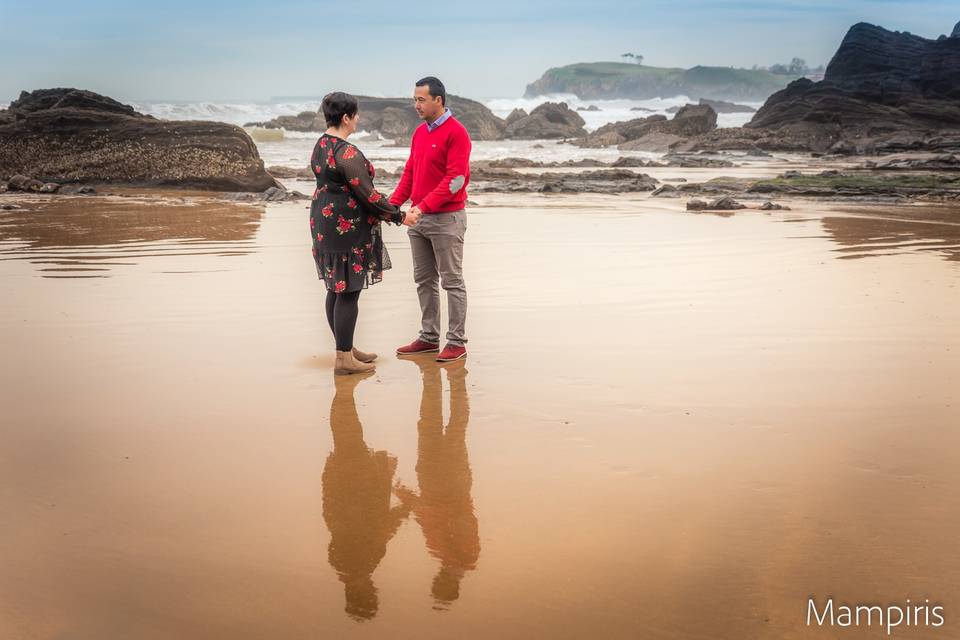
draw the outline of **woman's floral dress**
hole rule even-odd
[[[316,177],[317,187],[313,195],[309,221],[315,262],[319,279],[324,281],[327,289],[336,293],[357,291],[381,280],[383,270],[391,267],[383,244],[380,226],[381,219],[400,224],[402,213],[374,188],[373,181],[375,170],[357,147],[340,138],[324,133],[314,147],[311,159],[311,168]]]

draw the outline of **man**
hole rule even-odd
[[[467,131],[446,106],[446,92],[443,84],[436,77],[426,77],[416,83],[414,95],[415,109],[423,122],[412,135],[410,154],[399,183],[388,201],[399,207],[410,198],[412,205],[410,211],[422,215],[417,223],[407,230],[411,245],[415,280],[422,316],[421,332],[415,341],[396,350],[402,355],[439,351],[437,361],[448,362],[466,357],[465,323],[467,298],[462,272],[463,247],[466,228],[466,188],[469,183],[469,160],[471,141]],[[440,352],[440,296],[437,280],[447,293],[449,321],[445,348]]]

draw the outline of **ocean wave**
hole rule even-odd
[[[204,101],[200,102],[168,103],[131,103],[137,111],[159,118],[169,120],[190,120],[217,121],[240,125],[252,122],[267,121],[282,115],[295,115],[304,111],[316,112],[320,105],[319,101],[299,102],[247,103],[223,103]]]

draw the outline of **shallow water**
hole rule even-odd
[[[4,445],[0,451],[0,628],[5,638],[629,638],[831,638],[840,630],[806,628],[807,597],[856,603],[930,600],[945,605],[948,627],[896,630],[897,637],[955,636],[960,562],[953,548],[958,530],[960,327],[957,211],[948,209],[815,208],[798,202],[790,212],[741,211],[731,216],[685,213],[678,201],[611,196],[477,196],[469,220],[466,275],[470,296],[469,359],[449,366],[391,356],[392,348],[413,338],[418,319],[407,246],[399,228],[385,232],[395,269],[362,296],[357,344],[382,355],[375,376],[335,379],[319,284],[311,262],[305,204],[226,205],[196,197],[33,199],[27,212],[0,212],[0,332],[5,365],[0,371]]]

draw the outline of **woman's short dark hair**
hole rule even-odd
[[[322,109],[327,126],[333,127],[340,126],[345,115],[352,117],[356,115],[358,111],[358,103],[357,98],[349,94],[340,91],[327,94],[322,101]]]
[[[435,98],[439,96],[441,99],[441,104],[445,106],[446,98],[446,92],[443,84],[437,77],[428,76],[416,82],[417,87],[427,86],[430,95]]]

